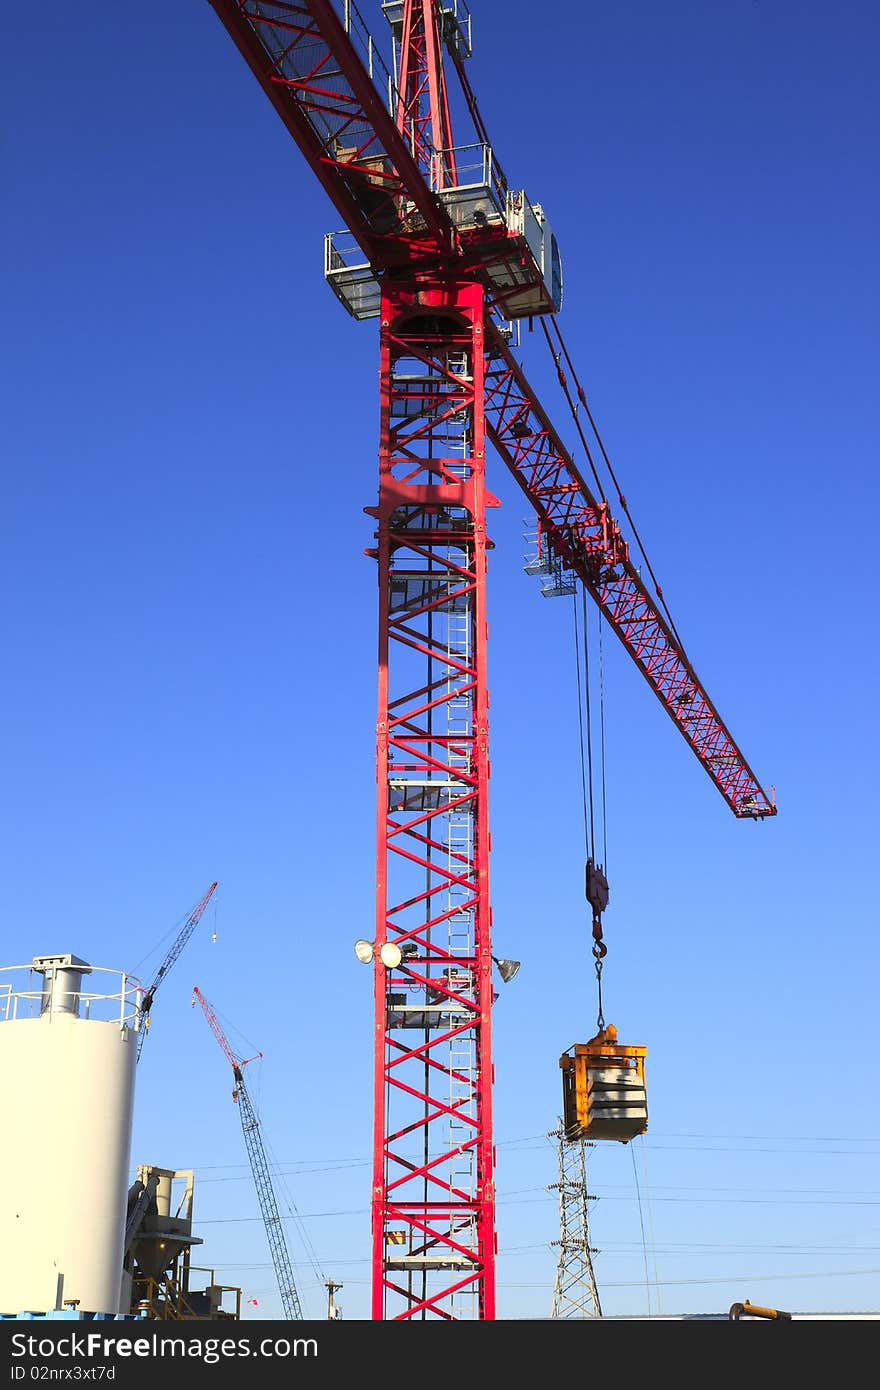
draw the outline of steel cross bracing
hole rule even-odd
[[[560,1239],[552,1243],[558,1246],[557,1269],[553,1295],[551,1317],[555,1319],[601,1317],[601,1308],[592,1260],[595,1249],[590,1244],[588,1203],[593,1200],[588,1191],[586,1171],[586,1147],[593,1147],[585,1140],[568,1141],[565,1136],[562,1117],[552,1137],[557,1140],[558,1176],[555,1186],[559,1196]]]
[[[489,438],[537,514],[542,546],[592,597],[736,816],[759,819],[776,812],[705,692],[672,629],[644,585],[606,502],[592,496],[494,320],[550,312],[556,301],[529,251],[522,221],[526,195],[507,189],[461,65],[470,48],[458,21],[458,1],[408,0],[382,5],[401,46],[399,79],[389,74],[352,0],[265,3],[261,0],[210,0],[367,261],[351,269],[362,298],[346,304],[358,317],[380,316],[381,435],[377,543],[380,636],[379,671],[373,1211],[373,1317],[494,1318],[494,1180],[492,1151],[491,1016],[485,574],[486,534],[485,438]],[[449,48],[482,153],[487,216],[469,224],[467,188],[455,189],[455,157],[438,34]],[[399,963],[385,964],[379,950],[388,945],[402,953]],[[331,270],[350,266],[331,249]]]
[[[368,511],[377,518],[380,629],[377,764],[376,1030],[373,1187],[373,1318],[494,1318],[494,1195],[491,1075],[491,961],[488,859],[488,694],[486,682],[486,507],[495,503],[485,490],[483,403],[484,292],[472,282],[451,280],[432,288],[396,287],[383,295],[381,318],[381,423],[379,503]],[[387,942],[399,948],[403,960],[386,969],[380,951]]]
[[[264,3],[259,0],[210,0],[213,7],[371,265],[404,265],[424,256],[451,253],[455,238],[449,219],[433,197],[407,143],[387,109],[388,96],[378,90],[377,79],[392,80],[355,6],[345,3],[339,15],[328,0],[310,0],[306,3]]]
[[[237,1084],[237,1098],[242,1129],[277,1281],[285,1320],[303,1320],[303,1315],[284,1236],[282,1222],[277,1205],[261,1134],[260,1124],[243,1080]]]
[[[269,3],[262,0],[209,0],[374,271],[429,268],[438,273],[471,268],[486,283],[494,283],[499,300],[510,314],[530,296],[550,306],[540,278],[524,271],[524,237],[507,235],[497,219],[464,236],[454,225],[437,191],[446,188],[455,171],[455,153],[442,142],[451,138],[444,124],[434,135],[434,152],[426,169],[417,162],[428,157],[427,145],[414,142],[414,127],[448,112],[444,83],[435,74],[422,82],[414,80],[428,59],[440,60],[436,44],[422,45],[411,66],[414,77],[405,96],[399,98],[396,79],[384,68],[377,48],[352,0],[306,0],[302,3]],[[499,206],[505,205],[506,185],[496,163],[491,176]],[[409,31],[414,43],[423,31],[415,14]],[[390,103],[407,126],[399,130],[387,108]],[[427,118],[419,107],[426,95],[429,99]]]
[[[496,232],[479,244],[458,235],[420,162],[427,157],[426,136],[413,147],[397,127],[378,88],[390,78],[355,6],[344,0],[336,8],[327,0],[269,4],[251,0],[210,1],[377,275],[400,273],[402,268],[440,273],[469,269],[485,283],[487,257],[505,258]],[[487,430],[495,448],[534,507],[552,549],[582,581],[736,816],[759,819],[776,813],[772,798],[761,786],[698,679],[686,655],[635,568],[607,504],[595,501],[503,337],[487,331]],[[437,150],[448,136],[446,95],[435,43],[430,44],[435,70],[409,89],[409,103],[400,104],[394,77],[389,80],[396,109],[425,130],[424,108],[441,122]],[[416,52],[401,56],[415,74],[424,70],[429,54],[422,37],[426,5],[407,0]],[[458,70],[461,54],[452,52]]]
[[[446,86],[442,80],[441,41],[441,19],[433,0],[403,0],[400,43],[400,68],[399,89],[395,124],[408,141],[416,162],[424,173],[434,173],[434,187],[443,187],[457,183],[451,124]]]
[[[262,1139],[260,1123],[244,1083],[243,1071],[246,1061],[235,1053],[226,1036],[215,1010],[196,986],[193,999],[198,999],[207,1022],[232,1069],[234,1080],[233,1098],[238,1104],[243,1135],[275,1271],[285,1319],[302,1321],[303,1315]]]

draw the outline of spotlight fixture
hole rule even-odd
[[[513,979],[519,970],[521,962],[516,960],[500,959],[492,955],[492,960],[497,967],[503,982],[506,983]]]
[[[385,967],[391,969],[395,968],[400,964],[402,957],[402,950],[396,943],[386,942],[379,949],[379,957]],[[360,939],[355,942],[354,950],[357,959],[363,963],[368,964],[374,960],[376,952],[374,943],[364,939]]]

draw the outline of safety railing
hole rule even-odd
[[[58,982],[35,970],[33,965],[0,967],[0,1023],[40,1017],[73,1016],[85,1020],[110,1022],[136,1029],[140,1018],[140,1003],[145,988],[140,980],[126,972],[93,966],[73,967],[58,966],[58,973],[80,974],[80,981],[69,988],[58,987]]]

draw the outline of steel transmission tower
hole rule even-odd
[[[592,1254],[596,1252],[589,1242],[588,1203],[593,1199],[587,1189],[585,1149],[594,1146],[585,1140],[568,1141],[565,1137],[563,1122],[560,1116],[557,1129],[548,1136],[557,1140],[558,1164],[558,1181],[550,1187],[559,1191],[560,1239],[553,1242],[559,1249],[551,1317],[557,1319],[601,1317],[601,1307],[592,1262]]]

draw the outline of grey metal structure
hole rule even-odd
[[[198,988],[194,987],[194,1000],[198,999],[208,1024],[232,1068],[234,1080],[233,1099],[238,1105],[243,1134],[276,1275],[285,1320],[303,1320],[303,1314],[284,1235],[261,1133],[260,1122],[244,1083],[243,1068],[250,1059],[239,1058],[231,1047],[214,1009]]]
[[[275,1270],[284,1314],[286,1320],[303,1320],[303,1314],[295,1282],[260,1131],[259,1121],[239,1072],[237,1078],[237,1098],[243,1133]]]
[[[216,880],[211,885],[201,900],[191,912],[187,918],[151,983],[141,998],[138,1042],[137,1047],[137,1058],[139,1062],[150,1023],[150,1012],[156,991],[180,955],[202,916],[217,886]]]
[[[561,1116],[557,1128],[547,1136],[557,1140],[558,1162],[558,1181],[549,1187],[559,1191],[560,1239],[551,1243],[559,1248],[551,1317],[555,1319],[597,1318],[602,1316],[600,1303],[591,1256],[597,1251],[590,1244],[588,1218],[588,1202],[595,1200],[587,1191],[585,1149],[594,1146],[585,1140],[566,1140]]]

